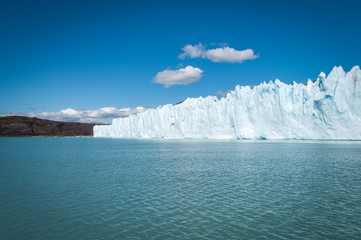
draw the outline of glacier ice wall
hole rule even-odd
[[[355,65],[350,72],[345,73],[342,67],[335,67],[327,77],[323,72],[314,83],[310,80],[305,84],[297,84],[289,85],[278,81],[261,84],[252,88],[248,86],[238,86],[225,97],[220,99],[214,96],[194,98],[189,98],[179,105],[167,105],[125,118],[113,119],[112,125],[94,127],[94,137],[132,138],[199,138],[222,139],[361,139],[361,72],[359,67]]]

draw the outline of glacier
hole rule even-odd
[[[113,119],[112,125],[100,125],[94,126],[94,137],[131,138],[162,138],[177,139],[184,138],[207,139],[336,139],[361,140],[361,72],[359,66],[355,66],[347,73],[340,67],[335,67],[326,78],[326,73],[321,73],[315,82],[310,80],[306,83],[293,83],[293,85],[286,84],[277,79],[275,82],[263,83],[252,88],[248,86],[238,86],[225,97],[219,99],[213,96],[194,98],[189,98],[177,105],[169,104],[124,118]]]

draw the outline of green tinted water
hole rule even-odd
[[[289,141],[247,141],[137,140],[83,138],[0,138],[0,239],[361,239],[361,142]]]

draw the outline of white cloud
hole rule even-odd
[[[146,111],[146,109],[142,107],[132,108],[127,108],[119,109],[112,107],[106,107],[95,110],[77,110],[70,108],[65,109],[58,112],[29,113],[6,113],[0,114],[0,116],[12,116],[16,115],[23,116],[34,117],[58,121],[84,122],[87,123],[101,123],[110,124],[113,118],[118,118],[127,117],[134,114],[140,113]]]
[[[225,97],[228,93],[232,92],[232,90],[222,91],[220,90],[216,92],[216,96],[217,95],[221,97]]]
[[[200,43],[197,45],[187,45],[181,49],[185,52],[179,55],[179,58],[184,59],[185,57],[196,58],[206,58],[214,62],[224,62],[241,63],[246,60],[251,60],[256,58],[259,56],[255,55],[252,49],[241,50],[237,50],[224,45],[220,48],[206,50],[205,46]]]
[[[233,48],[227,47],[223,47],[225,48],[221,48],[211,49],[206,51],[206,57],[212,61],[215,62],[224,62],[241,63],[246,60],[250,60],[254,59],[258,57],[257,55],[254,55],[254,51],[252,49],[248,49],[241,51],[236,50]]]
[[[186,66],[188,67],[177,69],[179,70],[165,70],[156,74],[157,75],[153,78],[153,82],[161,84],[164,84],[164,87],[170,87],[174,85],[187,85],[194,82],[199,81],[202,76],[203,71],[201,69],[190,66]]]
[[[181,49],[185,52],[181,54],[180,53],[179,58],[183,59],[188,56],[191,58],[195,58],[204,57],[205,47],[200,43],[197,45],[195,45],[193,46],[189,44],[187,45],[183,48]]]

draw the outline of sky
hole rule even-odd
[[[355,65],[361,65],[361,34],[360,1],[210,1],[68,1],[29,1],[5,0],[0,2],[0,115],[40,116],[47,119],[92,122],[109,122],[112,117],[122,117],[162,105],[180,102],[189,97],[216,95],[220,97],[237,85],[255,85],[277,79],[289,84],[306,82],[309,78],[314,81],[321,71],[329,73],[334,66],[342,66],[347,72]]]

